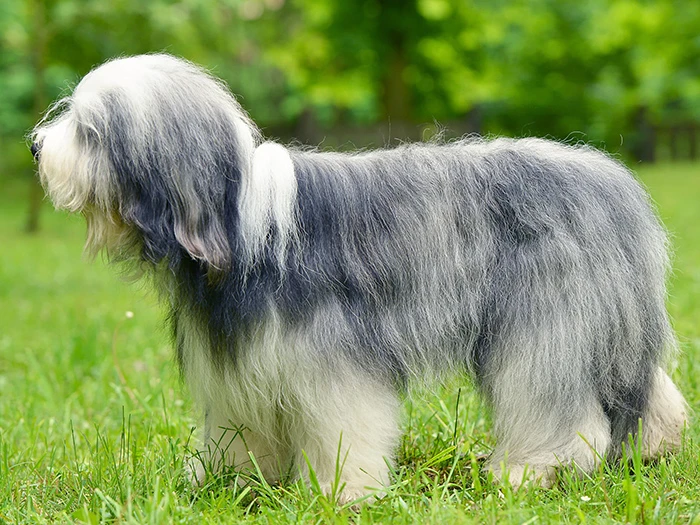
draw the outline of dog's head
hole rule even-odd
[[[186,254],[214,268],[225,269],[231,264],[232,240],[226,226],[236,222],[236,201],[239,183],[248,171],[260,133],[224,85],[193,64],[167,55],[145,55],[114,60],[95,69],[83,78],[70,96],[57,102],[32,133],[32,152],[37,160],[42,183],[56,207],[84,213],[88,222],[88,250],[94,253],[105,247],[111,256],[122,259],[136,256],[152,263]]]

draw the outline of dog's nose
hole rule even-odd
[[[35,161],[38,162],[40,154],[41,144],[37,142],[33,142],[30,148],[30,149]]]

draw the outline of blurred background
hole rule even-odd
[[[51,101],[68,92],[89,69],[111,57],[164,50],[201,64],[224,79],[268,137],[331,148],[381,147],[403,140],[426,140],[439,133],[448,138],[470,133],[519,136],[532,135],[592,143],[632,163],[696,159],[700,116],[700,3],[696,0],[215,0],[1,0],[0,15],[0,177],[32,176],[33,168],[24,137]]]
[[[37,182],[26,136],[52,101],[69,92],[92,67],[119,55],[166,51],[199,63],[225,80],[268,138],[342,150],[391,146],[402,140],[428,140],[439,134],[447,140],[466,134],[537,136],[590,143],[629,163],[650,193],[672,238],[674,256],[668,305],[683,348],[674,377],[692,407],[700,407],[700,162],[696,161],[700,136],[700,0],[0,0],[0,523],[195,523],[363,521],[370,518],[315,514],[322,507],[284,488],[275,493],[253,489],[253,502],[240,504],[246,492],[230,490],[229,477],[201,496],[184,487],[182,459],[190,453],[197,416],[179,380],[161,308],[139,285],[125,286],[113,267],[79,258],[86,231],[83,217],[52,212]],[[468,384],[460,382],[406,408],[406,419],[413,422],[401,448],[399,464],[418,474],[400,479],[392,500],[372,514],[387,522],[516,522],[547,521],[632,522],[698,522],[698,419],[687,431],[687,445],[679,460],[663,460],[642,475],[635,460],[602,483],[599,475],[548,493],[521,491],[516,496],[491,493],[472,467],[493,445],[488,413]]]

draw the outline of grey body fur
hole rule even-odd
[[[322,199],[300,198],[303,243],[293,261],[306,281],[318,280],[311,289],[325,285],[336,290],[318,300],[326,311],[343,313],[327,320],[328,326],[344,326],[348,332],[334,341],[319,340],[317,348],[337,347],[344,340],[352,360],[400,377],[470,367],[491,398],[498,388],[493,381],[508,362],[520,362],[520,373],[528,378],[530,393],[546,412],[561,402],[557,411],[575,418],[584,392],[589,391],[602,403],[620,440],[635,431],[646,401],[650,380],[664,350],[674,347],[674,337],[665,312],[666,237],[642,188],[623,166],[591,148],[566,146],[537,139],[487,141],[473,140],[442,146],[416,145],[361,155],[292,153],[299,185],[314,186],[305,194],[322,194]],[[327,308],[327,300],[338,300],[338,308]]]

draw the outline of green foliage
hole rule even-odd
[[[198,423],[185,386],[179,383],[171,346],[162,325],[162,312],[149,293],[121,281],[113,268],[79,259],[86,228],[81,218],[50,212],[47,202],[44,229],[33,237],[19,233],[24,214],[21,201],[28,181],[9,177],[0,193],[0,236],[3,240],[0,274],[0,523],[34,524],[51,523],[193,523],[399,523],[454,524],[487,523],[696,523],[700,520],[699,425],[693,420],[688,428],[683,452],[650,465],[643,464],[634,445],[627,451],[629,463],[605,465],[582,480],[566,469],[558,486],[550,490],[518,490],[495,486],[481,470],[484,456],[494,444],[488,412],[467,381],[458,380],[433,393],[422,394],[406,404],[399,461],[386,497],[357,513],[328,501],[313,485],[271,486],[254,477],[244,489],[233,472],[210,481],[199,490],[189,485],[183,473],[183,459],[193,447],[193,429]],[[673,236],[675,255],[669,307],[684,348],[674,378],[692,408],[700,403],[700,234],[700,167],[691,165],[649,167],[640,172]]]
[[[40,102],[56,99],[92,67],[112,56],[165,50],[204,64],[228,82],[257,122],[274,132],[305,137],[301,128],[307,120],[325,129],[351,125],[371,126],[380,123],[409,123],[416,126],[437,120],[455,128],[455,133],[473,130],[489,133],[567,137],[573,132],[580,138],[626,154],[643,148],[643,126],[675,124],[700,119],[700,3],[689,0],[421,0],[359,0],[352,2],[317,0],[4,0],[0,12],[0,131],[3,144],[2,163],[14,166],[15,150],[5,148],[18,142],[38,117]]]

